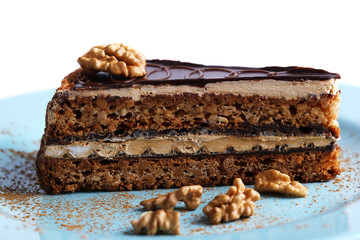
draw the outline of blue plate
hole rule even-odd
[[[151,237],[135,235],[129,220],[138,218],[143,211],[139,204],[141,200],[167,193],[172,190],[115,192],[79,193],[52,196],[44,194],[37,184],[34,169],[34,157],[43,133],[46,105],[54,93],[54,89],[0,100],[0,190],[0,222],[0,239],[43,239],[143,239],[174,238],[166,235]],[[347,85],[341,85],[342,93],[341,111],[339,119],[343,136],[340,142],[342,149],[341,155],[343,172],[335,179],[329,182],[305,184],[310,194],[305,198],[284,198],[272,195],[263,195],[256,205],[255,215],[249,218],[210,227],[208,220],[202,213],[202,208],[219,193],[225,193],[229,187],[204,188],[203,202],[196,211],[186,211],[182,204],[177,209],[181,214],[181,235],[173,237],[177,239],[265,239],[360,239],[360,203],[359,199],[360,189],[359,180],[360,164],[359,160],[360,128],[360,119],[359,106],[354,100],[360,92],[359,88]]]

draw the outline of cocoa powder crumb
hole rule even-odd
[[[85,226],[81,225],[76,225],[66,224],[62,223],[61,226],[67,228],[67,230],[73,230],[77,229],[80,230]]]

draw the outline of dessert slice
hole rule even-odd
[[[40,183],[47,193],[55,194],[78,191],[148,189],[178,187],[194,184],[205,186],[229,185],[238,177],[246,183],[254,183],[255,174],[268,169],[275,169],[287,174],[294,180],[305,182],[330,180],[340,172],[338,157],[340,149],[336,143],[340,133],[337,120],[340,94],[335,81],[341,76],[323,70],[298,67],[274,67],[256,68],[212,66],[165,60],[146,60],[146,74],[140,77],[142,69],[136,68],[135,77],[131,76],[134,67],[129,64],[136,62],[125,59],[125,68],[119,53],[120,46],[109,52],[107,45],[94,48],[80,62],[82,67],[65,77],[48,106],[46,116],[46,126],[36,164]],[[137,52],[132,56],[145,62],[142,57],[136,57]],[[121,69],[115,75],[111,69]]]

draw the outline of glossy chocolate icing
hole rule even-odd
[[[79,79],[75,85],[75,89],[100,88],[115,88],[130,87],[136,85],[159,85],[163,84],[178,85],[191,85],[200,87],[210,83],[224,81],[257,80],[270,79],[285,81],[296,81],[315,80],[319,81],[333,79],[339,79],[340,75],[335,73],[331,73],[321,69],[307,68],[294,66],[286,67],[273,67],[255,68],[243,67],[221,66],[210,66],[177,61],[165,60],[147,60],[146,69],[147,73],[144,77],[131,78],[127,78],[103,72],[99,72],[93,75],[85,74]]]

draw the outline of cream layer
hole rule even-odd
[[[310,145],[314,147],[325,147],[336,141],[336,139],[330,139],[323,136],[293,137],[264,136],[258,137],[245,137],[218,135],[188,135],[184,136],[145,138],[139,138],[117,142],[95,142],[81,141],[67,145],[52,145],[46,146],[45,153],[45,157],[60,158],[85,158],[91,155],[107,158],[111,158],[118,155],[137,156],[144,154],[174,155],[179,153],[186,154],[194,154],[198,152],[207,153],[226,153],[228,148],[232,148],[233,151],[240,152],[250,151],[255,147],[261,147],[261,150],[266,150],[270,151],[274,150],[279,146],[286,146],[287,149],[296,148],[305,148]]]
[[[71,91],[65,90],[59,90],[61,91],[68,91],[70,100],[78,95],[85,96],[90,96],[105,95],[131,98],[135,101],[140,100],[141,96],[156,95],[174,95],[182,93],[190,93],[197,94],[201,96],[204,94],[226,94],[230,93],[236,95],[247,96],[251,96],[255,95],[278,98],[284,98],[288,100],[298,98],[304,98],[309,96],[315,96],[319,99],[322,94],[335,94],[339,91],[335,79],[333,79],[322,81],[311,80],[303,81],[284,81],[268,79],[263,80],[256,80],[226,81],[209,83],[202,87],[187,85],[138,85],[131,87],[123,88],[88,90]]]

